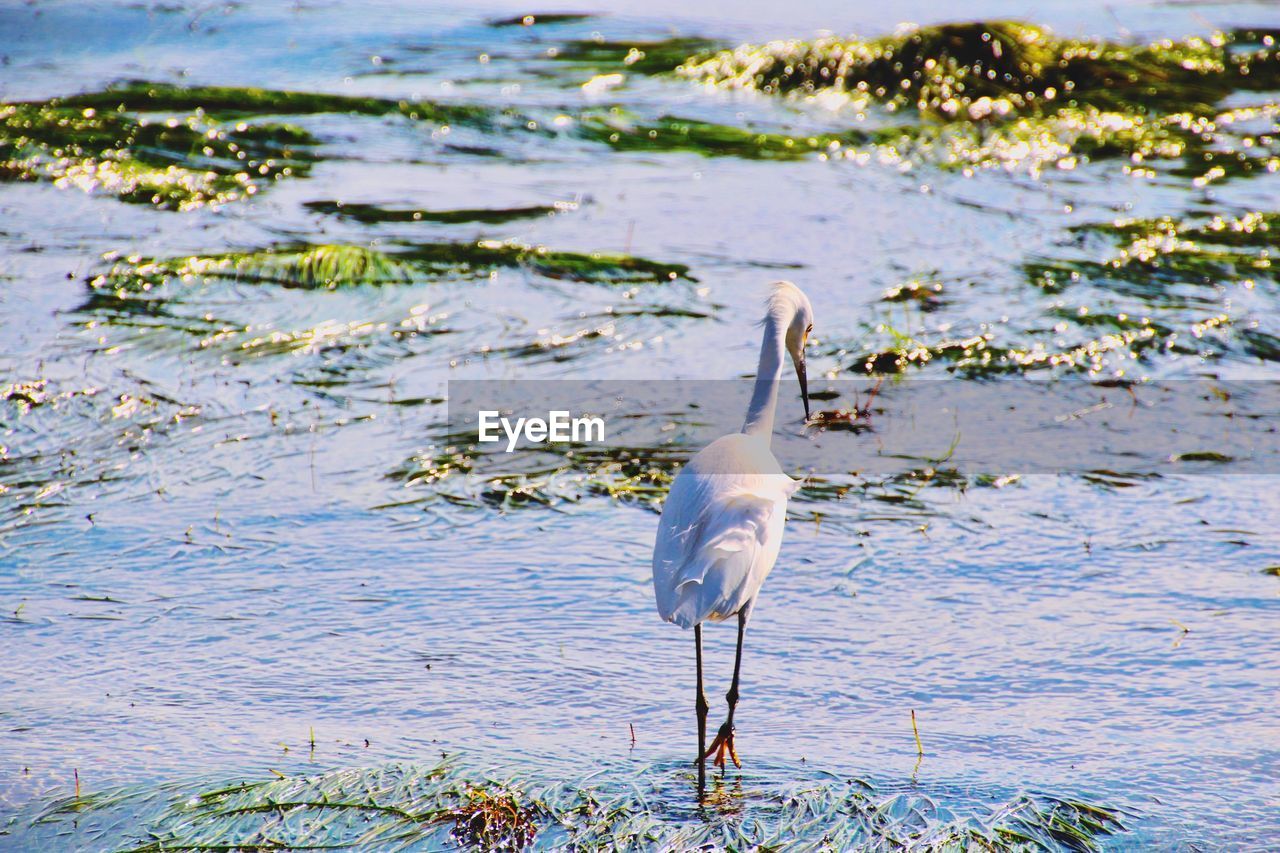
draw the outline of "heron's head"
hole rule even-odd
[[[795,367],[800,386],[806,421],[810,418],[805,355],[805,350],[809,336],[813,328],[813,310],[808,298],[801,289],[791,282],[779,281],[774,284],[769,303],[770,315],[785,324],[785,344]]]

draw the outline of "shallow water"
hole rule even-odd
[[[640,125],[667,115],[802,136],[886,123],[822,105],[709,90],[683,80],[629,75],[621,88],[583,89],[598,70],[547,58],[546,49],[600,34],[609,41],[695,35],[727,44],[828,31],[883,35],[903,20],[946,21],[948,4],[679,4],[663,2],[565,24],[493,28],[487,21],[530,11],[510,2],[426,10],[391,2],[353,16],[345,4],[41,4],[0,9],[4,102],[92,92],[121,79],[275,88],[483,105],[495,125],[426,126],[399,114],[317,113],[282,117],[314,137],[310,173],[268,183],[252,198],[176,211],[44,182],[0,182],[0,627],[6,664],[0,670],[0,849],[52,842],[32,817],[75,790],[136,789],[449,758],[473,770],[549,783],[606,774],[660,790],[652,812],[692,822],[693,788],[680,761],[693,753],[691,641],[654,617],[648,560],[657,517],[639,500],[598,496],[534,507],[486,500],[462,475],[437,483],[407,474],[441,442],[448,379],[735,378],[752,371],[763,284],[782,275],[803,285],[818,311],[810,375],[849,378],[900,329],[927,345],[990,327],[1010,346],[1066,350],[1097,335],[1078,313],[1150,312],[1154,324],[1196,341],[1106,362],[1101,375],[1275,380],[1278,355],[1257,343],[1276,333],[1278,280],[1264,268],[1150,291],[1116,267],[1046,293],[1025,265],[1105,263],[1124,240],[1069,228],[1126,217],[1201,219],[1275,210],[1280,178],[1269,173],[1197,186],[1170,167],[1146,178],[1101,160],[1072,169],[955,171],[934,163],[713,156],[656,146],[619,151],[555,124],[623,105]],[[1103,845],[1262,850],[1280,840],[1280,746],[1273,721],[1280,671],[1277,481],[1242,459],[1141,477],[1126,469],[1089,476],[997,470],[983,483],[907,475],[796,503],[779,567],[770,579],[749,630],[738,730],[746,793],[824,774],[921,794],[956,810],[1032,792],[1119,808],[1129,829]],[[573,252],[623,254],[688,268],[687,277],[620,283],[536,262],[409,270],[404,282],[308,290],[231,276],[172,280],[136,294],[90,284],[122,259],[205,256],[305,243],[396,247],[480,239]],[[1280,22],[1263,4],[1041,4],[1036,21],[1065,34],[1147,40]],[[498,222],[364,219],[333,214],[328,201],[425,212],[551,206],[554,213]],[[885,290],[915,279],[943,286],[937,307],[884,300]],[[710,672],[728,676],[733,630],[709,628]],[[1027,13],[1019,4],[983,2],[965,10],[975,20]],[[129,830],[74,838],[108,850],[140,843]],[[779,429],[799,430],[799,406],[786,399]],[[1275,94],[1238,93],[1239,106],[1276,102]],[[940,356],[918,375],[949,376]],[[1223,313],[1231,330],[1199,325]],[[916,756],[912,709],[926,754]]]

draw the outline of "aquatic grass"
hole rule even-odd
[[[314,158],[310,148],[316,140],[305,131],[289,125],[267,124],[225,126],[194,115],[180,119],[149,121],[132,115],[52,103],[0,104],[0,179],[49,181],[58,186],[111,194],[123,201],[179,210],[222,204],[249,196],[283,178],[306,175]]]
[[[135,465],[147,448],[180,432],[184,425],[198,424],[203,416],[203,406],[183,403],[144,383],[112,388],[29,376],[0,385],[0,539],[39,512],[71,506],[74,492],[90,489],[99,495],[133,479]]]
[[[954,123],[900,124],[871,129],[802,133],[731,125],[673,116],[644,119],[616,106],[605,112],[587,112],[566,123],[573,136],[606,145],[618,151],[689,152],[709,157],[725,156],[756,160],[796,160],[813,156],[821,159],[879,163],[902,169],[921,164],[969,173],[982,169],[1025,170],[1035,175],[1045,168],[1071,169],[1089,160],[1124,158],[1128,164],[1178,160],[1194,150],[1181,126],[1132,114],[1100,111],[1093,107],[1061,109],[1049,116],[1020,118],[998,124]],[[1251,162],[1266,167],[1258,155],[1265,147],[1253,144]]]
[[[1212,214],[1146,219],[1124,219],[1073,226],[1069,231],[1085,257],[1035,258],[1022,265],[1027,282],[1043,293],[1056,295],[1079,291],[1098,294],[1112,303],[1111,310],[1059,310],[1057,317],[1077,325],[1108,325],[1116,329],[1150,328],[1167,351],[1209,358],[1246,355],[1268,361],[1280,359],[1275,328],[1268,317],[1234,311],[1235,292],[1277,287],[1280,279],[1273,261],[1280,250],[1280,217],[1271,212],[1255,211],[1236,215]]]
[[[599,498],[655,512],[659,510],[677,474],[699,447],[675,440],[663,445],[630,444],[622,440],[606,444],[561,444],[551,449],[528,447],[520,455],[508,455],[474,441],[474,434],[438,433],[433,443],[389,472],[386,477],[404,488],[409,495],[378,508],[388,509],[415,504],[427,508],[442,503],[460,507],[511,510],[534,507],[555,508]],[[1017,478],[1004,474],[968,474],[947,463],[947,458],[902,457],[902,470],[883,476],[806,476],[788,509],[790,517],[807,521],[815,514],[841,516],[841,508],[856,511],[855,496],[928,513],[930,505],[920,497],[926,487],[963,492],[971,488],[1003,487]],[[816,428],[833,429],[830,425],[817,424]]]
[[[453,839],[465,845],[485,849],[523,849],[533,841],[538,829],[536,822],[540,816],[538,807],[522,803],[520,794],[507,790],[492,791],[482,786],[467,786],[464,790],[464,799],[449,815],[454,822]]]
[[[589,113],[580,118],[573,130],[578,137],[607,145],[617,151],[690,152],[709,157],[726,156],[757,160],[798,160],[815,154],[826,155],[842,154],[849,147],[865,143],[869,137],[856,131],[840,134],[791,134],[737,127],[687,118],[664,116],[652,121],[641,120],[617,107],[606,113]]]
[[[1044,373],[1060,376],[1146,375],[1148,371],[1183,358],[1200,362],[1223,360],[1280,360],[1280,330],[1267,314],[1235,307],[1254,304],[1249,292],[1280,286],[1273,260],[1280,249],[1280,218],[1272,212],[1200,213],[1182,217],[1128,218],[1068,226],[1060,254],[1036,256],[1019,264],[1026,283],[1040,298],[1023,302],[1019,315],[979,322],[968,316],[958,323],[943,315],[950,305],[934,303],[913,283],[888,291],[883,301],[922,307],[924,315],[905,333],[887,321],[869,327],[855,343],[834,343],[831,352],[845,368],[864,374],[889,375],[930,370],[967,378]]]
[[[595,15],[587,13],[531,13],[522,15],[490,20],[487,25],[496,28],[543,26],[578,23],[594,19]]]
[[[88,279],[91,289],[122,294],[146,292],[172,282],[193,282],[202,279],[229,279],[298,288],[334,290],[342,287],[395,284],[452,277],[479,277],[504,268],[521,268],[547,278],[599,284],[667,283],[679,279],[694,280],[685,265],[662,263],[629,255],[558,251],[514,241],[481,240],[468,242],[404,243],[378,249],[357,245],[286,244],[265,249],[166,259],[108,256],[109,269]]]
[[[524,455],[516,464],[504,464],[501,473],[485,472],[488,451],[460,436],[445,435],[435,444],[407,460],[386,476],[408,488],[430,487],[430,494],[421,500],[432,502],[440,497],[452,503],[476,507],[511,508],[533,505],[549,506],[577,502],[591,496],[606,497],[625,503],[657,509],[683,463],[693,454],[689,448],[630,447],[614,445],[576,444],[566,449]]]
[[[956,122],[890,126],[872,133],[872,152],[881,163],[909,166],[921,162],[947,169],[971,171],[979,169],[1024,169],[1034,174],[1046,168],[1070,169],[1089,159],[1125,158],[1138,163],[1179,158],[1189,150],[1184,132],[1168,123],[1129,113],[1087,107],[1064,107],[1044,116],[1023,116],[999,123]]]
[[[881,297],[881,301],[889,303],[905,303],[917,305],[922,311],[928,312],[936,310],[945,303],[943,282],[930,278],[915,278],[893,286],[885,290]]]
[[[99,91],[68,96],[47,102],[51,106],[123,113],[198,113],[225,120],[240,119],[256,116],[302,116],[334,113],[373,116],[402,115],[411,119],[430,123],[490,128],[501,111],[485,106],[326,93],[225,86],[189,86],[150,81],[128,81]]]
[[[614,41],[598,38],[567,41],[554,48],[552,56],[560,64],[596,72],[619,71],[648,75],[669,73],[689,62],[691,58],[709,54],[723,47],[723,42],[697,37],[678,36],[664,39]]]
[[[437,272],[462,271],[485,273],[500,268],[525,268],[547,278],[593,283],[661,283],[681,279],[696,281],[691,275],[688,267],[682,264],[659,262],[631,255],[600,252],[586,253],[554,250],[517,241],[482,240],[469,243],[423,243],[407,245],[396,254],[400,257]]]
[[[1151,219],[1126,219],[1074,226],[1071,231],[1077,234],[1103,236],[1117,246],[1111,257],[1098,263],[1111,269],[1118,276],[1159,270],[1185,283],[1210,285],[1225,281],[1241,281],[1255,286],[1260,279],[1280,283],[1280,275],[1275,264],[1280,255],[1280,213],[1253,211],[1238,216],[1218,215],[1190,217],[1181,220],[1170,217]]]
[[[553,215],[578,209],[577,203],[565,202],[549,205],[536,205],[519,207],[439,210],[392,208],[374,204],[333,201],[312,201],[304,204],[305,208],[314,212],[331,215],[368,224],[421,222],[449,224],[471,223],[498,224]]]
[[[979,21],[906,28],[890,36],[868,40],[831,37],[807,41],[790,40],[743,46],[682,64],[678,74],[722,86],[774,93],[831,91],[863,95],[896,108],[910,108],[946,119],[980,120],[1020,113],[1043,114],[1063,106],[1125,111],[1168,110],[1210,105],[1239,89],[1267,90],[1280,84],[1280,53],[1256,34],[1244,31],[1139,45],[1058,37],[1042,27],[1015,21]]]
[[[835,95],[855,103],[860,119],[874,103],[885,113],[916,116],[915,123],[878,123],[869,146],[849,153],[907,167],[917,162],[967,170],[993,168],[1040,170],[1047,167],[1071,168],[1089,159],[1126,158],[1126,171],[1135,175],[1154,174],[1154,164],[1171,160],[1170,174],[1191,178],[1197,184],[1278,171],[1280,158],[1275,142],[1275,104],[1270,102],[1223,110],[1217,106],[1233,93],[1280,91],[1280,51],[1270,33],[1242,30],[1144,45],[1057,37],[1047,30],[1021,21],[981,21],[906,28],[880,39],[827,38],[748,44],[710,56],[690,57],[675,73],[716,87],[812,97]]]
[[[316,157],[314,147],[319,141],[309,131],[279,119],[337,113],[362,116],[398,116],[437,127],[462,126],[486,131],[505,130],[528,132],[539,125],[509,110],[476,105],[241,87],[176,85],[162,82],[130,81],[101,90],[45,100],[0,104],[0,180],[43,180],[116,196],[120,200],[182,211],[249,197],[281,178],[305,176]]]
[[[306,289],[336,289],[340,287],[409,282],[412,278],[411,267],[384,253],[363,246],[345,245],[293,245],[258,251],[189,256],[171,259],[152,259],[135,256],[124,258],[106,257],[113,264],[107,271],[90,279],[89,286],[96,291],[123,294],[146,292],[173,281],[192,282],[201,279],[230,279]]]
[[[600,776],[582,783],[544,783],[474,776],[454,766],[400,763],[374,768],[350,768],[309,775],[211,785],[173,784],[155,788],[120,789],[56,801],[18,830],[20,838],[35,842],[55,838],[137,853],[182,850],[357,849],[435,849],[458,846],[474,849],[776,849],[780,848],[886,850],[902,849],[1095,850],[1125,830],[1124,812],[1076,799],[1043,794],[967,795],[951,790],[882,790],[866,781],[808,774],[786,782],[754,777],[715,781],[701,804],[695,799],[688,769],[657,765],[615,781]]]
[[[1168,347],[1168,340],[1155,325],[1140,325],[1127,328],[1122,327],[1094,337],[1072,341],[1033,339],[1023,343],[1001,343],[995,331],[984,331],[965,336],[915,336],[908,342],[857,351],[847,362],[849,368],[868,375],[894,375],[933,364],[943,367],[948,373],[968,378],[1046,371],[1062,374],[1079,373],[1090,376],[1105,375],[1123,363],[1137,361],[1149,352]]]

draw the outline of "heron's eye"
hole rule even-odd
[[[813,324],[809,324],[805,330],[805,334],[807,335],[811,334],[813,328]]]

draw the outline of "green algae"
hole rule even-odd
[[[198,255],[169,259],[155,259],[136,256],[115,260],[107,271],[90,279],[89,284],[95,290],[121,293],[144,292],[174,281],[190,282],[200,279],[231,279],[307,289],[335,289],[339,287],[408,282],[412,279],[412,268],[385,253],[361,246],[341,245],[319,245],[315,246],[284,246],[262,251]]]
[[[1176,161],[1169,172],[1198,184],[1280,170],[1274,104],[1266,103],[1221,110],[1217,105],[1234,93],[1280,90],[1280,53],[1271,34],[1244,30],[1144,45],[1062,38],[1028,23],[993,21],[910,28],[879,39],[826,38],[742,46],[707,57],[691,57],[676,73],[712,86],[808,96],[836,95],[857,105],[859,115],[872,104],[920,120],[876,128],[866,153],[892,163],[926,162],[949,168],[1070,168],[1087,159],[1127,158],[1126,171],[1139,176],[1153,175],[1153,162]],[[1249,131],[1243,125],[1260,117],[1270,125]]]
[[[486,274],[499,268],[523,268],[547,278],[592,283],[661,283],[680,279],[693,280],[686,265],[660,262],[630,255],[596,252],[584,253],[553,250],[516,241],[482,240],[468,243],[421,243],[405,247],[397,256],[439,275],[451,273]]]
[[[476,443],[474,433],[439,434],[437,441],[387,473],[387,478],[404,486],[410,496],[376,508],[391,509],[417,504],[429,509],[443,504],[466,508],[487,508],[505,511],[537,507],[554,508],[600,499],[655,512],[660,511],[673,481],[698,448],[678,439],[659,445],[616,442],[607,445],[582,443],[562,444],[553,449],[527,448],[528,452],[512,456]],[[945,453],[941,458],[904,457],[904,469],[882,476],[842,475],[827,477],[808,474],[787,511],[795,520],[811,520],[818,515],[838,525],[853,520],[847,513],[856,497],[928,512],[929,506],[920,493],[928,487],[964,492],[970,488],[1002,487],[1018,478],[1002,474],[969,474],[948,465]],[[810,428],[820,431],[866,432],[870,427],[854,418],[823,417],[821,412]]]
[[[1280,281],[1276,262],[1280,257],[1280,213],[1253,211],[1237,216],[1217,215],[1180,220],[1170,217],[1151,219],[1124,219],[1111,222],[1074,226],[1073,233],[1103,235],[1118,244],[1112,257],[1101,263],[1116,275],[1134,274],[1139,276],[1157,271],[1186,283],[1213,285],[1226,281],[1238,282],[1247,287],[1255,286],[1259,279]]]
[[[319,142],[308,130],[275,119],[335,113],[364,116],[396,116],[441,127],[456,125],[482,129],[514,128],[526,131],[537,124],[507,111],[478,106],[244,87],[190,86],[134,81],[102,90],[46,100],[0,104],[0,180],[46,180],[58,185],[114,195],[121,200],[181,211],[249,197],[282,178],[305,176],[316,156],[312,148]]]
[[[1015,327],[1000,323],[982,324],[968,334],[923,329],[910,335],[884,323],[875,327],[857,350],[841,353],[842,363],[855,372],[870,375],[894,375],[933,367],[964,379],[1046,372],[1058,375],[1085,375],[1094,377],[1128,372],[1162,352],[1197,353],[1196,343],[1206,334],[1227,324],[1227,319],[1220,314],[1195,321],[1156,321],[1145,315],[1050,306],[1043,317],[1053,328],[1015,331]]]
[[[387,475],[407,487],[431,486],[433,495],[425,501],[440,498],[456,504],[509,509],[534,505],[547,506],[604,496],[623,503],[658,509],[678,471],[691,454],[687,448],[624,447],[581,444],[553,454],[528,455],[517,470],[507,466],[501,474],[484,473],[485,453],[478,447],[453,436],[413,457]]]
[[[645,75],[653,75],[673,72],[694,57],[704,55],[723,47],[723,43],[699,37],[673,37],[669,39],[612,41],[601,38],[569,41],[553,49],[552,56],[561,63],[588,70],[604,72],[628,72]]]
[[[1067,849],[1090,851],[1125,830],[1122,812],[1074,799],[1041,794],[966,796],[947,790],[881,790],[867,781],[805,775],[792,781],[713,782],[703,800],[695,802],[689,770],[656,766],[615,781],[598,776],[583,784],[534,782],[469,774],[452,766],[399,763],[375,768],[348,768],[310,775],[236,781],[215,785],[174,784],[153,788],[121,788],[66,798],[49,805],[29,826],[29,840],[57,837],[62,844],[85,839],[135,853],[182,849],[248,850],[388,847],[502,849],[780,849],[801,843],[824,849]]]
[[[978,120],[1014,113],[1040,114],[1055,111],[1059,105],[1126,111],[1151,109],[1165,111],[1215,103],[1237,89],[1272,89],[1280,79],[1280,58],[1272,45],[1253,44],[1260,35],[1246,32],[1139,45],[1057,37],[1046,29],[1019,21],[956,23],[906,29],[894,35],[871,40],[832,38],[741,46],[706,59],[687,62],[678,69],[683,76],[715,84],[772,93],[833,91],[866,95],[879,102],[945,118]]]
[[[1210,340],[1222,340],[1231,332],[1247,339],[1242,351],[1265,358],[1277,353],[1267,346],[1270,336],[1255,329],[1232,330],[1232,321],[1225,313],[1184,320],[1170,318],[1159,322],[1147,316],[1122,312],[1085,312],[1081,310],[1051,309],[1047,316],[1061,318],[1054,329],[1030,329],[1021,335],[993,324],[969,334],[947,334],[923,331],[911,336],[893,335],[889,341],[864,346],[843,356],[843,364],[854,372],[870,375],[894,375],[934,367],[964,379],[1046,372],[1056,375],[1121,376],[1150,365],[1156,356],[1169,353],[1213,358],[1230,349],[1229,343],[1219,343],[1220,351],[1210,346]]]
[[[537,205],[520,207],[442,210],[391,208],[373,204],[333,201],[314,201],[303,204],[307,209],[317,213],[333,215],[367,224],[421,222],[451,224],[467,223],[500,224],[527,219],[538,218],[576,209],[577,203],[568,202],[551,205]]]
[[[1106,248],[1102,257],[1034,259],[1023,264],[1024,273],[1031,284],[1045,293],[1061,293],[1075,287],[1090,286],[1103,289],[1108,295],[1136,301],[1136,310],[1164,309],[1227,310],[1230,298],[1222,289],[1228,287],[1248,290],[1280,283],[1275,260],[1280,251],[1280,215],[1256,211],[1234,216],[1220,214],[1185,218],[1127,219],[1074,226],[1070,232],[1084,239],[1102,241]],[[1253,332],[1257,346],[1265,348],[1265,336]]]
[[[1139,162],[1178,158],[1189,150],[1180,134],[1159,123],[1146,122],[1142,117],[1084,109],[1063,109],[1049,117],[1025,118],[997,125],[966,123],[899,125],[871,130],[803,133],[735,126],[672,115],[646,120],[617,107],[603,113],[585,113],[570,125],[575,136],[625,152],[688,152],[707,157],[735,157],[740,159],[789,161],[812,157],[907,166],[922,162],[948,169],[1018,168],[1036,172],[1050,165],[1068,170],[1084,160],[1123,157]]]
[[[1078,290],[1100,294],[1100,298],[1117,305],[1108,311],[1064,312],[1062,318],[1079,325],[1107,322],[1115,328],[1148,328],[1163,350],[1208,359],[1243,356],[1272,362],[1280,360],[1280,343],[1268,318],[1238,312],[1238,295],[1280,284],[1275,261],[1280,245],[1280,216],[1271,212],[1254,211],[1236,215],[1221,214],[1120,220],[1076,225],[1069,232],[1088,249],[1101,243],[1099,254],[1079,257],[1031,259],[1022,266],[1029,284],[1049,295]]]
[[[1048,166],[1069,170],[1085,159],[1127,158],[1136,163],[1157,160],[1170,160],[1184,156],[1188,148],[1183,134],[1163,123],[1137,114],[1100,110],[1094,107],[1065,107],[1045,116],[1020,116],[1008,121],[991,123],[957,122],[894,126],[873,133],[875,155],[880,161],[892,164],[930,163],[939,167],[966,170],[995,168],[1024,169],[1035,173]]]
[[[207,86],[183,86],[159,82],[131,81],[97,92],[85,93],[52,100],[50,105],[133,113],[200,113],[225,119],[236,119],[254,116],[300,116],[324,114],[349,114],[371,116],[402,115],[411,119],[433,123],[487,128],[492,126],[495,111],[487,107],[463,104],[445,104],[419,100],[401,100],[375,97],[243,87]]]
[[[881,296],[881,301],[889,303],[904,303],[917,305],[922,311],[928,312],[936,310],[945,303],[943,283],[935,279],[922,279],[918,278],[906,281],[887,289]]]
[[[123,201],[179,210],[219,204],[250,196],[279,179],[307,174],[314,156],[309,150],[316,140],[300,128],[279,124],[227,126],[193,115],[180,119],[150,121],[134,115],[52,102],[38,104],[24,103],[0,105],[0,177],[16,180],[45,180],[60,186],[111,194]]]
[[[1275,260],[1280,248],[1280,214],[1256,211],[1234,214],[1197,214],[1184,217],[1131,218],[1069,226],[1061,256],[1034,257],[1020,264],[1025,281],[1045,301],[1026,305],[1030,312],[1017,319],[978,324],[938,322],[906,333],[881,323],[854,346],[837,351],[842,364],[859,373],[885,375],[932,368],[968,378],[1047,371],[1059,375],[1142,375],[1164,356],[1191,357],[1198,363],[1226,359],[1280,360],[1280,338],[1270,316],[1241,311],[1236,305],[1252,305],[1249,292],[1280,285]],[[936,310],[916,299],[909,285],[889,291],[891,300]]]
[[[202,279],[228,279],[305,289],[331,290],[351,286],[399,284],[450,277],[475,278],[503,268],[523,269],[547,278],[602,284],[666,283],[681,278],[692,280],[687,266],[657,262],[628,255],[558,251],[513,241],[482,241],[403,244],[382,250],[360,245],[287,244],[260,250],[199,255],[167,259],[109,256],[110,268],[88,280],[91,289],[125,294],[145,292],[175,281],[192,282]]]
[[[578,23],[593,19],[595,15],[587,13],[531,13],[527,14],[492,20],[488,22],[489,26],[496,28],[505,28],[519,26],[526,27]]]
[[[826,156],[842,153],[847,147],[865,142],[868,136],[860,133],[798,135],[756,130],[667,115],[647,123],[617,108],[605,114],[589,114],[582,117],[575,129],[576,136],[607,145],[617,151],[688,152],[708,157],[726,156],[757,160],[796,160],[817,154]]]

